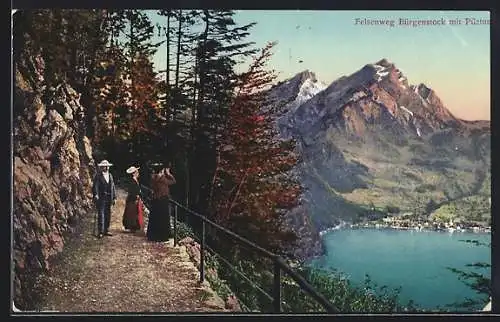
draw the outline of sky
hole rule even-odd
[[[469,120],[490,120],[490,15],[488,11],[315,11],[293,10],[238,10],[234,17],[238,24],[257,22],[247,40],[255,42],[257,47],[263,47],[268,41],[277,41],[269,67],[278,72],[280,80],[292,77],[296,74],[307,69],[315,73],[320,81],[329,84],[340,77],[354,73],[365,65],[385,58],[394,63],[406,76],[410,84],[423,83],[434,90],[449,110],[457,117]],[[165,49],[162,45],[154,58],[155,69],[165,69]],[[418,20],[434,20],[446,24],[436,25],[415,25],[401,24],[405,20],[414,23]],[[150,14],[154,22],[164,23],[165,18]],[[452,25],[452,21],[462,23]],[[380,21],[390,22],[381,25]],[[242,71],[247,66],[240,66]]]

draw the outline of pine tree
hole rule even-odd
[[[217,139],[227,114],[227,109],[233,96],[236,79],[234,68],[239,59],[242,59],[255,52],[251,42],[243,42],[254,23],[238,27],[232,18],[234,11],[203,10],[200,16],[203,22],[203,31],[197,39],[197,44],[195,62],[195,72],[198,80],[195,84],[195,109],[192,120],[194,145],[191,152],[190,169],[190,179],[191,195],[194,200],[194,208],[202,212],[207,211],[210,185],[215,169]]]
[[[166,81],[166,87],[167,95],[170,95],[170,75],[171,69],[170,64],[171,60],[170,58],[171,50],[170,52],[171,42],[172,37],[174,31],[171,24],[171,21],[174,16],[173,10],[169,9],[163,9],[158,11],[158,15],[166,17],[166,26],[157,25],[158,31],[158,36],[166,36],[166,67],[165,71]]]
[[[163,26],[159,25],[157,26],[158,30],[158,36],[165,36],[166,40],[166,67],[164,72],[165,74],[165,80],[164,93],[165,97],[162,102],[162,111],[163,109],[162,117],[164,118],[164,122],[165,132],[163,137],[165,146],[169,146],[169,137],[168,132],[170,128],[169,126],[171,122],[172,114],[172,99],[171,82],[170,78],[171,74],[171,50],[172,40],[175,32],[173,27],[172,20],[175,16],[173,10],[169,9],[163,9],[158,11],[158,15],[166,17],[166,25]]]
[[[142,10],[131,9],[124,12],[127,22],[127,29],[125,35],[127,39],[124,45],[131,63],[137,55],[143,54],[150,58],[162,43],[162,42],[151,44],[151,40],[154,34],[154,27],[150,19]]]
[[[116,37],[123,35],[126,41],[117,44],[124,53],[127,61],[124,72],[120,74],[121,83],[120,96],[121,100],[116,108],[117,112],[117,130],[123,145],[128,145],[128,149],[138,153],[137,149],[142,143],[140,139],[143,135],[156,135],[153,124],[156,124],[158,108],[158,86],[155,73],[152,66],[151,58],[161,43],[152,43],[151,40],[154,34],[154,27],[149,18],[142,10],[124,10],[116,12],[114,18]],[[136,134],[139,142],[132,141]]]
[[[184,96],[180,87],[180,74],[181,60],[185,57],[191,54],[181,45],[186,43],[185,37],[190,34],[187,30],[193,24],[188,22],[189,13],[185,13],[181,10],[160,10],[159,14],[167,17],[166,21],[167,25],[163,29],[166,40],[167,63],[165,72],[166,76],[166,84],[164,93],[165,97],[163,106],[165,119],[163,133],[164,146],[170,151],[175,150],[176,154],[181,146],[179,140],[182,136],[180,132],[183,128],[180,123],[184,121],[183,106],[187,105],[183,101]],[[171,57],[173,55],[174,60],[173,65]],[[174,79],[172,85],[172,74]]]
[[[159,110],[158,97],[158,88],[156,78],[156,73],[154,72],[153,65],[149,58],[144,54],[139,54],[134,60],[132,67],[133,80],[130,89],[133,102],[130,107],[132,114],[132,118],[129,124],[132,133],[145,132],[154,133],[157,116]]]
[[[280,251],[285,244],[294,241],[295,235],[283,226],[283,216],[286,211],[296,206],[301,189],[299,185],[286,174],[296,164],[297,158],[293,151],[293,141],[282,141],[277,138],[270,115],[263,113],[262,108],[266,101],[265,91],[277,77],[273,72],[264,69],[270,57],[274,43],[270,43],[264,48],[259,56],[255,57],[249,71],[240,76],[236,96],[231,105],[225,129],[218,146],[218,167],[213,181],[214,193],[212,194],[217,221],[239,234],[272,251]]]
[[[172,164],[176,169],[178,177],[177,191],[184,192],[176,197],[184,201],[186,205],[190,205],[189,191],[190,175],[188,160],[189,160],[192,143],[191,137],[194,106],[193,101],[193,97],[195,89],[196,75],[194,72],[196,40],[197,35],[194,30],[200,22],[198,10],[178,10],[174,13],[177,24],[175,38],[175,59],[174,82],[171,93],[171,103],[173,115],[172,122],[167,134],[170,139],[167,149],[173,152],[171,156]]]
[[[91,83],[93,92],[92,95],[93,100],[92,105],[95,111],[95,125],[94,142],[98,143],[108,136],[119,137],[121,133],[122,126],[121,121],[127,116],[123,108],[128,99],[127,94],[124,90],[124,81],[126,74],[126,58],[120,48],[114,45],[102,54],[99,67],[95,69],[94,76]]]

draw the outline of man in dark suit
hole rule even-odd
[[[116,193],[114,181],[109,169],[109,167],[113,165],[106,160],[103,160],[98,164],[99,170],[94,178],[93,187],[93,196],[98,212],[98,238],[102,238],[104,235],[109,236],[113,236],[109,231],[111,212],[111,206],[115,204],[116,200]]]

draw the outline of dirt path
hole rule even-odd
[[[55,264],[50,273],[40,278],[36,287],[40,293],[40,309],[45,311],[76,312],[198,312],[224,311],[224,303],[210,288],[206,283],[202,285],[198,282],[199,273],[182,246],[173,248],[173,240],[163,243],[153,243],[146,240],[144,233],[132,234],[123,231],[121,222],[124,206],[125,192],[118,189],[118,200],[112,211],[110,232],[114,235],[98,239],[92,235],[93,214],[89,215],[79,236],[67,245],[60,260]]]

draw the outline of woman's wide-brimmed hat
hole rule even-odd
[[[103,167],[108,167],[114,165],[110,163],[109,164],[108,160],[102,160],[98,165],[98,166]]]
[[[132,166],[130,167],[126,170],[126,173],[131,174],[139,170],[141,168],[139,167]]]

